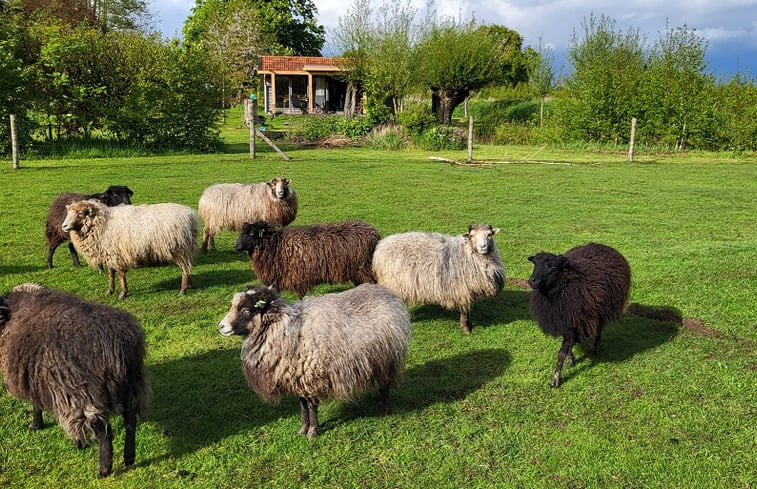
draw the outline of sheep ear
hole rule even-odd
[[[535,263],[534,262],[535,255],[532,255],[528,257],[527,260],[531,262],[531,263]]]
[[[292,180],[290,179],[285,179],[286,184],[289,185],[290,185]]]
[[[494,236],[495,235],[499,233],[500,232],[500,228],[492,228],[492,232]]]

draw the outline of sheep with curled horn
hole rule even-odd
[[[386,286],[411,304],[437,304],[449,310],[458,310],[460,314],[459,324],[463,333],[469,334],[474,326],[469,317],[472,305],[478,298],[495,296],[502,290],[505,280],[505,271],[493,237],[500,231],[486,224],[469,225],[467,233],[455,236],[437,233],[412,232],[395,234],[383,238],[376,247],[372,261],[372,268],[378,284]]]
[[[300,400],[302,425],[298,433],[313,438],[318,434],[317,408],[321,402],[330,398],[349,400],[374,386],[378,386],[384,414],[389,411],[389,388],[398,383],[402,373],[411,331],[409,316],[403,302],[388,289],[374,284],[364,284],[347,291],[306,298],[300,302],[290,303],[281,298],[276,289],[256,286],[234,295],[230,310],[218,326],[223,336],[240,335],[245,336],[241,354],[243,371],[250,387],[266,401],[278,402],[285,392],[298,396]]]
[[[53,256],[57,247],[65,241],[70,239],[69,233],[62,230],[61,226],[66,216],[66,206],[77,201],[95,199],[110,207],[123,204],[130,205],[133,191],[125,186],[111,185],[104,192],[95,194],[63,193],[58,195],[52,202],[49,209],[46,222],[45,235],[48,246],[47,263],[48,268],[53,269]],[[73,243],[69,242],[68,248],[75,268],[81,266],[78,255]]]
[[[191,271],[197,244],[198,221],[195,212],[188,207],[179,204],[167,203],[133,206],[108,207],[97,201],[87,200],[67,205],[67,215],[61,228],[70,233],[72,241],[92,267],[104,266],[108,269],[109,277],[108,295],[113,294],[115,287],[115,274],[118,270],[121,288],[120,300],[128,296],[126,273],[129,269],[172,262],[182,270],[182,277],[179,295],[184,295],[191,285]]]
[[[245,222],[263,221],[272,225],[286,226],[295,219],[298,208],[297,195],[291,187],[291,180],[281,177],[275,177],[269,181],[251,184],[234,183],[213,185],[205,189],[199,201],[198,212],[204,223],[203,234],[202,251],[215,250],[215,235],[222,230],[241,231]]]
[[[625,257],[612,247],[595,242],[569,249],[564,255],[541,252],[529,257],[534,267],[528,282],[532,289],[530,301],[532,310],[540,328],[546,334],[557,337],[562,336],[563,341],[557,357],[557,364],[551,380],[551,387],[557,387],[561,384],[563,363],[573,364],[573,346],[580,342],[593,342],[592,354],[599,350],[602,330],[607,323],[620,317],[627,302],[631,285],[631,269]]]
[[[99,444],[99,474],[102,478],[111,472],[113,460],[113,433],[109,419],[115,413],[122,414],[125,431],[123,458],[125,467],[135,462],[137,418],[147,406],[148,388],[144,367],[145,348],[143,332],[137,320],[125,311],[101,304],[86,301],[74,295],[29,283],[18,286],[0,298],[0,371],[9,395],[32,403],[33,413],[30,429],[37,430],[43,427],[43,410],[53,414],[66,434],[75,440],[77,447],[81,448],[93,437]]]

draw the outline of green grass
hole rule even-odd
[[[238,129],[239,153],[86,160],[22,161],[22,169],[14,172],[6,160],[0,169],[0,292],[26,281],[39,282],[129,310],[142,322],[148,341],[147,367],[152,386],[151,408],[137,429],[137,466],[122,470],[123,426],[115,417],[115,474],[102,482],[96,479],[96,446],[78,452],[48,414],[46,429],[30,433],[31,406],[0,391],[0,487],[235,487],[373,488],[544,487],[754,488],[756,484],[757,343],[757,162],[755,157],[699,153],[638,155],[638,163],[624,163],[624,153],[532,147],[475,147],[475,159],[504,162],[493,168],[458,167],[428,160],[428,153],[348,150],[290,150],[291,163],[262,147],[253,162],[243,150],[244,130]],[[592,240],[613,245],[629,258],[634,276],[631,301],[677,309],[684,316],[696,317],[725,338],[703,336],[668,323],[627,315],[606,329],[601,354],[591,358],[578,348],[576,366],[564,369],[565,384],[557,390],[548,387],[560,340],[544,336],[530,317],[526,292],[510,284],[497,298],[482,300],[473,308],[474,332],[470,337],[459,333],[456,314],[433,306],[412,306],[413,334],[403,384],[392,393],[393,414],[382,418],[373,392],[353,403],[327,402],[320,408],[322,435],[311,443],[299,435],[298,401],[288,396],[278,405],[265,404],[246,386],[239,363],[240,339],[220,337],[216,326],[229,307],[231,295],[255,279],[245,258],[232,251],[233,233],[220,234],[217,253],[197,256],[192,288],[185,297],[177,297],[180,273],[174,265],[129,271],[130,297],[123,301],[104,296],[108,278],[91,268],[73,269],[65,245],[56,252],[54,270],[45,269],[44,221],[50,200],[61,191],[99,191],[114,183],[132,187],[134,204],[172,201],[195,207],[203,189],[214,182],[263,181],[277,175],[289,176],[302,204],[295,225],[358,218],[374,224],[383,235],[417,229],[461,234],[471,222],[487,222],[503,229],[496,239],[509,277],[529,277],[528,255],[541,250],[560,252]],[[343,290],[342,286],[320,286],[313,293]],[[441,155],[463,161],[462,152]]]

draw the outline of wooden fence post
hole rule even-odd
[[[467,162],[471,164],[473,157],[473,116],[469,116],[468,140],[468,153]]]
[[[10,126],[11,134],[12,154],[13,168],[18,170],[19,166],[18,143],[16,127],[16,118],[15,114],[10,114]]]
[[[251,113],[249,115],[249,126],[250,134],[249,132],[250,148],[250,159],[255,159],[255,139],[257,116],[257,98],[255,94],[251,94],[249,97],[251,103],[247,104]]]
[[[636,128],[637,121],[636,117],[633,117],[631,123],[631,133],[629,145],[628,160],[629,162],[633,162]]]

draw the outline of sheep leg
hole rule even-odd
[[[99,442],[99,469],[98,473],[99,477],[104,477],[111,473],[112,468],[113,450],[112,444],[113,436],[111,425],[107,419],[105,420],[99,420],[93,424],[93,429]]]
[[[185,295],[186,291],[191,287],[191,277],[189,272],[185,270],[182,270],[182,277],[180,290],[179,295]]]
[[[123,299],[128,296],[128,288],[126,280],[126,271],[120,270],[118,271],[119,275],[119,278],[121,290],[121,292],[119,295],[119,299]]]
[[[136,414],[130,410],[124,410],[123,417],[125,427],[124,458],[124,465],[127,466],[133,465],[135,460],[135,442],[137,418]]]
[[[309,425],[307,433],[307,437],[312,440],[317,436],[318,432],[318,423],[317,414],[318,404],[317,400],[307,399],[308,415],[308,421]]]
[[[60,243],[56,244],[53,244],[49,245],[47,259],[47,268],[52,270],[53,266],[53,255],[59,244]]]
[[[598,353],[601,341],[601,338],[602,330],[598,327],[592,350],[592,354],[596,354]]]
[[[379,390],[379,396],[383,415],[387,415],[391,413],[390,402],[390,397],[389,393],[390,391],[390,387],[387,383],[387,385],[382,385]]]
[[[39,430],[43,427],[43,423],[42,410],[36,406],[33,406],[33,415],[32,422],[29,426],[29,429],[33,431]]]
[[[469,310],[465,309],[460,309],[460,327],[461,331],[465,334],[470,334],[472,330],[474,324],[470,321],[469,314]]]
[[[308,403],[306,399],[300,396],[301,418],[301,423],[302,421],[301,427],[297,434],[304,435],[308,433],[309,425],[309,412]]]
[[[551,387],[559,387],[561,383],[561,373],[566,356],[570,355],[572,358],[572,352],[571,352],[574,342],[572,338],[564,336],[562,345],[558,353],[557,360],[557,364],[551,382]]]
[[[72,242],[69,242],[68,245],[69,250],[72,260],[73,264],[75,267],[80,268],[81,266],[77,252]]]
[[[108,297],[109,296],[113,294],[115,289],[115,269],[109,268],[108,267],[108,272],[109,284],[107,292]]]

